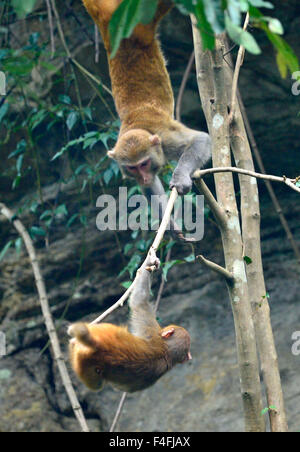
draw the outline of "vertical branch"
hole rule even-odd
[[[294,253],[299,265],[300,263],[300,251],[283,212],[280,204],[275,193],[272,185],[270,181],[266,180],[264,181],[270,197],[274,206],[275,210],[278,215],[283,228],[294,252]],[[258,148],[248,117],[243,101],[238,90],[237,92],[239,103],[240,108],[245,126],[249,141],[250,141],[251,147],[258,166],[262,174],[267,174]]]
[[[287,432],[287,425],[277,355],[270,318],[270,311],[267,297],[262,265],[260,227],[260,210],[257,180],[243,175],[239,175],[241,194],[242,233],[245,255],[251,258],[251,262],[247,267],[247,275],[249,291],[256,333],[257,341],[264,381],[266,389],[268,406],[276,407],[269,410],[271,428],[272,432]],[[254,167],[251,151],[237,97],[234,102],[235,108],[232,116],[231,129],[231,145],[237,167],[253,171]],[[237,87],[237,75],[240,69],[241,61],[237,59],[234,77],[230,67],[225,65],[228,90],[234,79]],[[227,44],[224,39],[224,47]]]
[[[232,174],[216,174],[215,178],[217,198],[219,204],[226,214],[227,220],[225,224],[220,226],[223,244],[226,269],[233,274],[234,281],[232,285],[227,284],[233,313],[235,327],[237,351],[240,374],[241,388],[245,420],[245,430],[249,432],[256,432],[265,431],[265,422],[261,415],[262,403],[258,361],[256,347],[255,335],[243,256],[243,246],[234,189]],[[193,23],[194,42],[196,58],[197,78],[202,104],[213,143],[213,166],[225,166],[231,164],[228,108],[228,97],[226,96],[225,77],[223,66],[223,48],[222,41],[217,37],[215,50],[210,53],[202,51],[202,44],[200,34],[197,28]]]
[[[34,275],[42,311],[48,333],[52,346],[54,355],[61,377],[74,412],[83,432],[90,432],[75,392],[69,375],[67,369],[57,336],[55,326],[50,312],[47,294],[43,278],[41,274],[37,257],[30,237],[27,231],[19,219],[2,203],[0,203],[0,213],[4,215],[13,224],[17,231],[23,239],[25,246],[27,250],[32,267]]]
[[[55,49],[54,30],[53,23],[52,11],[51,7],[50,0],[46,0],[47,10],[49,26],[50,34],[51,55],[51,59],[54,57]]]
[[[94,28],[95,32],[95,63],[99,63],[99,54],[100,50],[99,45],[99,33],[98,26],[95,24]]]

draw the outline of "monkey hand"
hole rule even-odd
[[[152,249],[151,248],[147,257],[146,266],[146,270],[150,272],[152,272],[158,270],[160,266],[160,261],[157,257],[154,250]]]
[[[192,186],[192,180],[189,174],[185,174],[182,172],[175,169],[170,183],[170,187],[171,189],[175,187],[176,188],[179,195],[184,195],[188,193],[191,190]]]

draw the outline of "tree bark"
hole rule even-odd
[[[245,431],[250,432],[265,432],[265,423],[264,418],[261,414],[262,406],[261,389],[259,375],[259,369],[256,346],[255,333],[249,296],[245,265],[243,258],[243,246],[237,206],[235,196],[232,173],[223,173],[214,175],[218,204],[225,214],[226,221],[219,225],[223,244],[226,270],[233,274],[234,280],[233,284],[227,284],[233,313],[235,328],[238,361],[240,373],[241,389],[245,421]],[[213,166],[231,166],[230,137],[228,114],[228,100],[226,94],[226,82],[223,62],[222,41],[217,38],[215,51],[203,53],[200,35],[196,26],[194,24],[193,29],[196,60],[197,78],[201,100],[213,145]]]

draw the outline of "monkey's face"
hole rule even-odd
[[[191,341],[189,333],[183,328],[175,325],[171,325],[162,329],[161,335],[165,342],[168,348],[169,353],[172,360],[172,364],[183,363],[192,359],[190,349]]]
[[[165,160],[160,138],[156,135],[152,135],[147,131],[140,129],[135,129],[127,132],[120,137],[114,149],[108,152],[109,157],[115,159],[118,163],[123,173],[127,176],[135,178],[140,185],[145,186],[150,186],[153,182],[154,177],[156,174],[164,164]]]
[[[103,370],[95,356],[94,357],[95,352],[94,352],[88,347],[79,343],[75,338],[70,341],[69,348],[70,356],[73,368],[79,379],[90,389],[94,391],[98,391],[102,388],[104,384],[103,375]]]

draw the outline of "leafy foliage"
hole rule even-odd
[[[275,8],[271,2],[260,0],[173,0],[183,14],[191,14],[195,16],[205,49],[213,50],[215,46],[215,36],[226,31],[232,41],[239,45],[243,45],[247,51],[253,54],[260,54],[261,50],[253,34],[242,28],[243,13],[249,13],[251,22],[254,26],[263,30],[274,47],[276,52],[276,59],[281,76],[286,77],[288,70],[292,73],[299,69],[299,62],[291,47],[285,42],[281,36],[284,32],[282,25],[278,19],[263,14],[258,8],[271,9]],[[112,59],[115,55],[122,39],[129,37],[137,23],[148,23],[152,20],[158,0],[124,0],[114,14],[110,23],[110,31],[112,42]]]

